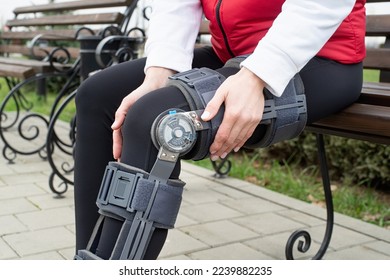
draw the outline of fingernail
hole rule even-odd
[[[236,147],[234,150],[234,152],[238,152],[240,149],[240,147]]]
[[[222,154],[221,157],[222,159],[226,158],[227,154],[226,152]]]
[[[205,110],[201,116],[202,119],[206,119],[210,116],[210,112],[206,111]]]
[[[220,158],[217,156],[211,156],[211,160],[214,161],[216,161]]]

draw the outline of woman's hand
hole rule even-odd
[[[201,120],[208,121],[216,115],[220,107],[224,102],[225,110],[223,120],[218,130],[213,143],[210,147],[211,160],[216,160],[219,158],[225,158],[233,149],[236,153],[240,149],[253,133],[258,124],[260,123],[264,109],[264,98],[263,91],[265,83],[251,71],[242,67],[238,73],[227,78],[218,89],[215,94],[206,107]]]
[[[172,70],[160,67],[151,67],[147,69],[145,78],[143,83],[136,89],[125,97],[122,101],[115,114],[115,118],[114,122],[111,127],[113,130],[113,155],[115,159],[119,160],[121,155],[122,147],[122,137],[121,128],[124,121],[127,113],[130,108],[139,98],[148,93],[152,91],[162,87],[166,84],[168,77],[172,75],[177,72]]]

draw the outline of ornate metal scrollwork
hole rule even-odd
[[[62,130],[66,130],[66,132],[58,132],[61,128],[59,122],[61,114],[66,110],[67,106],[73,102],[76,92],[74,91],[66,97],[54,113],[49,124],[46,144],[46,148],[48,156],[48,161],[51,167],[52,172],[49,178],[49,188],[55,193],[60,196],[65,193],[70,185],[73,185],[74,154],[75,138],[76,130],[75,121],[75,117],[73,117],[69,124],[69,127],[62,126]]]
[[[3,155],[9,162],[13,162],[18,155],[30,155],[37,154],[44,159],[47,157],[45,140],[46,140],[47,130],[52,114],[38,112],[34,112],[34,102],[46,102],[45,98],[40,100],[36,93],[35,89],[24,89],[33,86],[43,80],[61,77],[66,77],[67,81],[56,97],[59,101],[62,95],[66,95],[70,88],[74,87],[75,83],[78,84],[76,78],[78,76],[73,73],[69,76],[69,72],[54,72],[52,73],[44,73],[38,74],[23,81],[14,86],[3,100],[0,106],[0,137],[3,141],[4,145],[3,151]],[[47,104],[48,109],[52,105],[52,111],[54,111],[58,101],[55,100],[53,105]],[[73,72],[77,72],[77,65],[72,68]]]
[[[229,173],[231,169],[232,165],[231,161],[228,159],[228,155],[227,157],[221,160],[215,161],[211,161],[213,168],[216,173],[215,172],[214,176],[220,178],[226,177]]]

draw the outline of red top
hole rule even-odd
[[[210,20],[210,31],[212,35],[212,44],[214,49],[220,58],[225,61],[234,56],[252,53],[260,40],[264,37],[274,20],[281,11],[284,0],[256,0],[256,6],[252,0],[234,0],[230,1],[210,0],[201,0],[206,18]],[[365,34],[365,0],[357,0],[352,11],[342,23],[330,39],[316,55],[347,64],[361,62],[365,56],[365,46],[364,42]]]

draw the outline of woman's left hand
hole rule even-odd
[[[218,130],[213,143],[210,147],[211,160],[216,160],[219,158],[225,158],[233,149],[236,153],[251,136],[257,126],[261,121],[264,109],[264,98],[263,91],[265,83],[251,71],[242,67],[238,73],[227,78],[221,85],[216,92],[214,97],[210,101],[206,107],[204,112],[201,117],[205,122],[211,120],[217,113],[220,107],[224,102],[225,110],[222,122]]]

